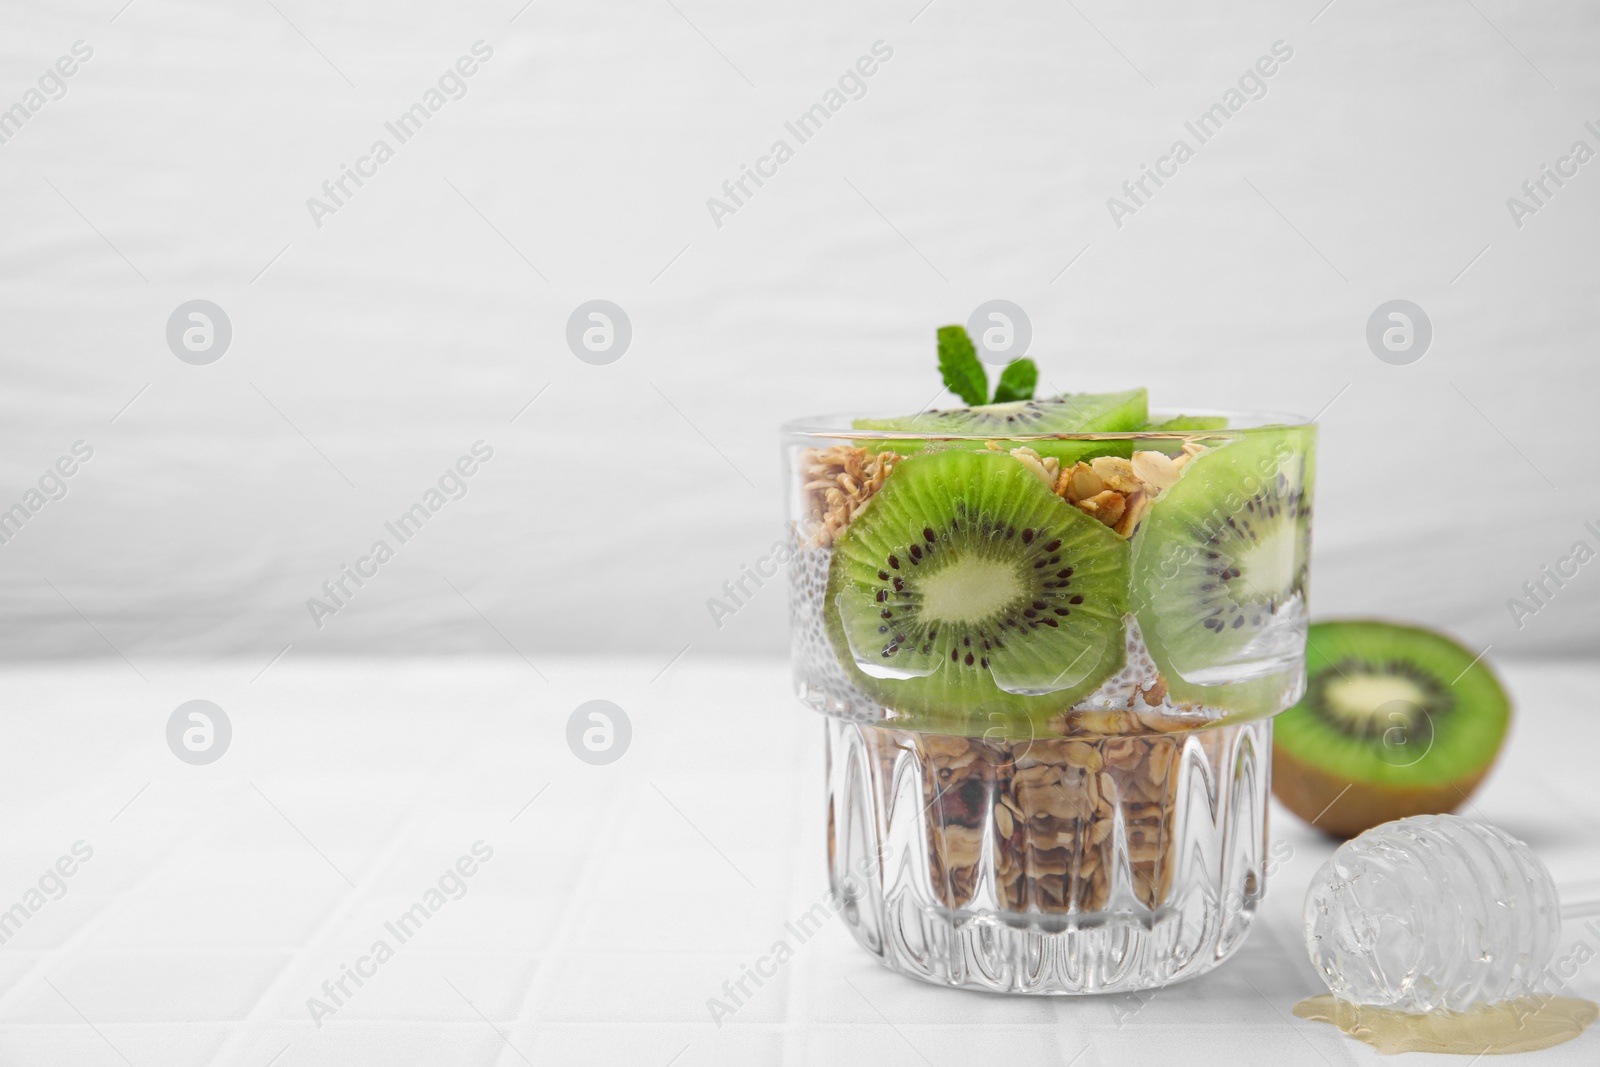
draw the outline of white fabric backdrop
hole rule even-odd
[[[1580,3],[1226,3],[1195,5],[888,3],[735,4],[725,0],[341,5],[102,0],[0,10],[0,108],[12,106],[80,39],[94,55],[0,147],[0,344],[0,508],[10,506],[79,439],[95,454],[0,552],[0,655],[234,652],[254,656],[469,650],[778,651],[784,642],[784,591],[773,584],[718,630],[705,602],[781,533],[774,426],[815,410],[916,408],[933,394],[932,329],[1000,296],[1028,309],[1046,380],[1063,389],[1147,386],[1160,404],[1324,412],[1314,578],[1317,613],[1391,614],[1449,626],[1475,645],[1544,653],[1592,652],[1600,635],[1600,562],[1586,567],[1519,631],[1505,601],[1600,521],[1593,439],[1600,163],[1588,163],[1518,228],[1505,201],[1600,123],[1600,11]],[[337,615],[316,628],[304,603],[481,439],[494,457]],[[1281,39],[1294,52],[1253,99],[1120,229],[1105,205]],[[715,225],[705,204],[880,40],[893,58],[734,215]],[[1410,367],[1380,363],[1362,339],[1369,312],[1393,297],[1419,302],[1437,331],[1430,352]],[[568,314],[593,297],[616,301],[633,322],[632,347],[611,366],[586,366],[564,344]],[[234,326],[230,350],[210,367],[180,363],[164,342],[167,316],[195,297],[218,302]],[[384,130],[481,39],[494,53],[410,142]],[[319,229],[305,202],[383,136],[397,151]]]

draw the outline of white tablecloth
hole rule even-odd
[[[1379,1062],[1377,1054],[1324,1026],[1293,1019],[1291,1005],[1320,988],[1301,947],[1299,913],[1305,885],[1332,845],[1277,808],[1271,830],[1294,851],[1272,874],[1267,903],[1245,948],[1215,973],[1155,995],[1039,1000],[974,995],[924,986],[881,969],[835,917],[719,1026],[707,1006],[825,893],[821,722],[791,698],[782,662],[701,659],[692,651],[677,662],[545,660],[320,661],[242,662],[102,662],[4,670],[10,725],[0,756],[0,909],[25,905],[0,951],[0,1063],[88,1065],[515,1064],[874,1064],[1098,1064]],[[1600,877],[1600,817],[1591,798],[1600,727],[1591,696],[1600,667],[1504,665],[1520,705],[1504,761],[1474,800],[1474,811],[1530,841],[1563,883]],[[578,703],[601,697],[626,709],[634,732],[627,754],[609,766],[584,765],[566,747],[566,720]],[[166,746],[166,720],[182,701],[214,700],[234,727],[228,752],[208,767],[182,764]],[[1596,1063],[1600,1034],[1594,1033],[1537,1058],[1546,1066]],[[1568,992],[1600,1000],[1600,964],[1580,969]],[[427,912],[399,938],[388,926],[421,902]],[[1600,937],[1569,923],[1561,954]],[[345,964],[370,974],[333,1000]],[[365,960],[380,939],[394,954]]]

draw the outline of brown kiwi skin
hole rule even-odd
[[[1457,781],[1421,787],[1404,788],[1357,781],[1338,776],[1302,761],[1275,743],[1273,750],[1272,791],[1281,803],[1305,821],[1334,838],[1347,839],[1386,822],[1415,815],[1451,813],[1466,802],[1494,764]]]

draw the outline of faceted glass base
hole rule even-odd
[[[993,992],[1032,994],[1110,993],[1155,988],[1202,974],[1233,953],[1243,941],[1265,886],[1265,838],[1271,743],[1271,720],[1184,732],[1012,742],[892,730],[829,718],[827,722],[830,876],[857,941],[895,970],[932,983]]]

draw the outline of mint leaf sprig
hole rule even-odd
[[[1038,378],[1037,367],[1031,359],[1023,358],[1011,362],[1003,369],[991,400],[986,371],[964,326],[951,325],[937,328],[938,365],[946,387],[970,406],[1018,401],[1032,399]]]
[[[1021,358],[1010,363],[1004,368],[995,389],[992,402],[1000,403],[1033,399],[1038,377],[1037,367],[1031,359]]]
[[[959,324],[937,328],[938,364],[945,386],[971,406],[984,404],[988,395],[988,385],[986,372],[964,327]]]

